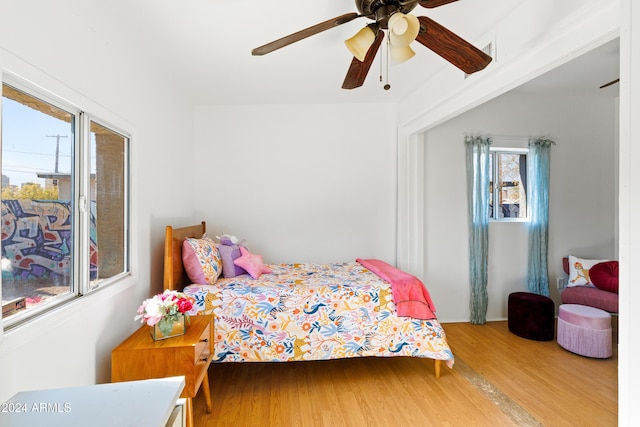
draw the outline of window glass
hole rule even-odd
[[[77,298],[114,281],[129,272],[128,249],[129,192],[128,161],[129,138],[87,114],[47,95],[4,83],[2,87],[2,318],[3,325],[11,326],[70,299]]]
[[[126,266],[126,223],[125,219],[127,194],[126,171],[126,150],[128,139],[121,135],[91,120],[90,128],[91,132],[91,194],[90,198],[91,220],[90,252],[91,272],[90,281],[92,290],[103,280],[124,273]]]
[[[527,201],[527,154],[521,152],[493,151],[490,160],[491,167],[490,192],[490,212],[491,218],[495,220],[524,219],[528,218]]]
[[[2,292],[3,318],[22,311],[41,308],[56,300],[75,293],[72,277],[73,273],[73,164],[72,149],[74,142],[76,115],[27,94],[7,85],[3,85],[2,95]]]

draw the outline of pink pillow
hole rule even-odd
[[[215,243],[209,238],[204,235],[202,239],[190,238],[187,237],[183,242],[183,247],[182,256],[184,268],[190,280],[195,284],[208,285],[212,285],[216,282],[222,271],[222,263],[220,255]]]
[[[272,272],[270,268],[264,265],[261,255],[253,254],[247,249],[242,246],[240,248],[241,256],[234,260],[234,264],[242,268],[248,272],[252,278],[256,279],[260,277],[261,274],[268,274]]]
[[[619,286],[618,265],[618,261],[609,261],[596,264],[589,270],[589,275],[592,283],[599,289],[615,293],[618,293]]]

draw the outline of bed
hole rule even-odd
[[[255,279],[246,273],[230,278],[218,277],[213,284],[192,283],[185,271],[183,260],[183,244],[186,239],[201,239],[206,234],[206,222],[177,228],[167,225],[165,233],[164,268],[164,289],[184,292],[195,300],[191,315],[214,313],[214,362],[264,362],[322,360],[359,357],[392,357],[403,356],[433,359],[436,379],[440,376],[442,363],[452,369],[454,358],[447,341],[445,332],[435,316],[423,315],[424,319],[397,315],[393,295],[394,289],[398,293],[394,278],[383,279],[364,266],[367,260],[327,264],[266,264],[268,272]],[[397,269],[394,274],[417,279]],[[413,313],[410,305],[398,304],[404,310]],[[424,294],[429,298],[425,287],[419,281]],[[405,301],[413,304],[412,297]],[[377,264],[371,264],[374,271]]]

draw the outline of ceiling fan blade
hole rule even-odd
[[[485,68],[492,60],[490,56],[441,25],[427,17],[422,16],[418,18],[420,22],[421,28],[416,40],[454,65],[466,73],[471,74]]]
[[[605,84],[600,86],[599,88],[602,89],[610,86],[619,82],[620,79],[618,78],[616,79],[611,81]]]
[[[353,89],[362,86],[379,48],[384,38],[384,32],[379,29],[373,43],[368,50],[363,62],[359,61],[357,58],[353,57],[352,61],[342,86],[343,89]]]
[[[423,0],[418,2],[422,7],[429,8],[434,8],[453,2],[458,0]]]
[[[351,21],[361,16],[354,12],[339,16],[307,28],[279,39],[256,48],[252,50],[252,55],[256,56],[266,54],[311,36]]]

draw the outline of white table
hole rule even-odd
[[[185,385],[184,377],[172,377],[168,378],[77,387],[19,392],[4,403],[0,403],[0,425],[4,427],[68,427],[72,426],[111,427],[165,427]]]

